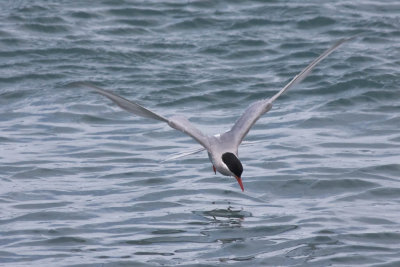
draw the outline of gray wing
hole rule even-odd
[[[88,83],[80,82],[76,83],[73,84],[79,86],[84,86],[92,89],[98,93],[110,99],[111,100],[120,107],[125,110],[142,117],[154,119],[166,122],[168,123],[168,119],[153,112],[136,103],[130,101],[109,91],[93,85]]]
[[[205,135],[188,121],[185,117],[181,116],[174,116],[169,119],[157,114],[138,104],[130,101],[109,91],[87,83],[80,82],[78,83],[74,83],[74,85],[79,86],[84,86],[90,88],[94,90],[98,93],[110,99],[121,108],[134,114],[142,117],[154,119],[168,123],[169,126],[186,134],[190,136],[198,142],[207,149],[209,148],[207,135]]]
[[[290,81],[290,82],[271,98],[263,100],[257,101],[250,105],[236,122],[229,132],[225,132],[226,137],[234,141],[238,147],[251,128],[260,117],[261,116],[272,108],[272,103],[280,96],[284,93],[290,88],[301,82],[313,70],[316,65],[324,59],[341,45],[345,42],[350,40],[354,38],[354,37],[350,38],[346,38],[342,39],[337,42],[323,53],[317,58],[313,61]]]
[[[323,53],[313,61],[305,68],[298,74],[284,87],[276,94],[270,99],[271,102],[275,101],[278,97],[284,93],[290,88],[301,82],[304,78],[306,78],[318,63],[319,63],[339,47],[344,43],[351,40],[355,38],[356,37],[351,37],[349,38],[345,38],[341,39]]]
[[[221,138],[225,140],[230,140],[236,147],[239,146],[251,128],[262,115],[267,112],[272,108],[272,103],[268,100],[258,100],[260,101],[253,102],[245,111],[239,118],[235,123],[233,127],[226,133],[222,134]]]
[[[190,136],[198,142],[205,148],[210,151],[210,146],[208,137],[201,132],[201,131],[191,124],[187,118],[183,116],[174,116],[170,118],[168,122],[169,126],[182,132]]]

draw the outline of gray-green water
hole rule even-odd
[[[400,266],[400,89],[400,5],[398,1],[201,1],[21,1],[0,2],[0,266],[7,266],[360,266]],[[65,86],[74,81],[89,81],[138,102],[163,115],[184,114],[206,133],[213,134],[227,130],[246,107],[255,100],[271,96],[320,53],[340,38],[360,35],[324,60],[305,81],[278,100],[272,110],[260,119],[246,139],[260,143],[239,150],[244,167],[243,179],[246,190],[243,194],[234,179],[214,174],[205,153],[170,162],[160,162],[173,153],[199,147],[190,138],[161,123],[135,117],[121,110],[104,98],[86,90]]]

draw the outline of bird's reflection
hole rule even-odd
[[[230,228],[235,227],[241,227],[243,222],[247,216],[251,218],[252,214],[243,210],[243,208],[236,208],[230,205],[226,208],[218,208],[206,211],[193,211],[193,213],[202,216],[208,220],[209,224],[213,224],[219,227],[226,227]]]

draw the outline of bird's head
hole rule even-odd
[[[243,192],[244,190],[244,188],[242,182],[241,176],[243,171],[243,167],[240,161],[235,154],[228,152],[227,152],[222,155],[222,160],[228,168],[232,174],[237,180],[242,190]]]

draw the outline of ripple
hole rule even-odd
[[[211,27],[215,26],[218,24],[218,20],[214,19],[206,18],[208,19],[202,18],[195,18],[193,19],[188,19],[174,23],[173,24],[168,26],[168,29],[173,30],[188,30],[186,31],[193,30],[204,30]]]
[[[67,27],[63,25],[49,25],[41,23],[33,23],[29,24],[23,25],[24,28],[31,31],[43,33],[47,34],[58,33],[65,33],[69,31],[68,27]]]
[[[4,220],[0,220],[0,224],[7,224],[11,222],[41,221],[45,220],[52,221],[65,221],[82,220],[86,220],[92,218],[96,217],[95,216],[87,214],[72,213],[68,213],[51,211],[46,212],[40,211],[42,212],[33,212],[10,219]]]
[[[14,208],[21,209],[28,209],[26,210],[35,209],[42,209],[49,208],[62,207],[70,204],[73,202],[49,202],[51,203],[45,202],[47,203],[34,203],[22,204],[14,205]]]
[[[329,26],[335,24],[336,22],[335,20],[329,17],[319,16],[313,18],[312,19],[302,20],[297,23],[297,26],[302,29],[306,29],[311,28]]]
[[[279,22],[270,20],[268,19],[254,18],[256,19],[248,19],[241,21],[235,22],[231,27],[231,29],[244,29],[254,27],[267,26],[273,24],[282,23],[282,21]]]
[[[124,7],[126,8],[121,8],[109,9],[108,12],[109,13],[116,16],[139,17],[145,16],[146,17],[157,16],[161,16],[165,14],[161,11],[162,10],[147,8],[132,8]]]
[[[370,182],[357,179],[336,179],[331,181],[327,180],[320,180],[314,183],[311,188],[321,193],[326,190],[329,190],[330,193],[334,194],[334,191],[344,192],[348,191],[363,190],[366,188],[378,187],[378,184]]]
[[[103,1],[86,4],[70,1],[47,2],[39,0],[33,4],[28,1],[6,1],[1,7],[0,54],[0,136],[1,148],[0,225],[1,262],[14,266],[38,265],[93,266],[107,265],[150,266],[208,266],[231,265],[267,266],[398,265],[400,220],[398,215],[399,193],[399,81],[398,55],[400,34],[394,0],[385,3],[332,1],[328,4],[299,2],[181,1]],[[246,106],[258,99],[270,97],[335,40],[354,35],[358,36],[330,55],[302,82],[276,101],[272,110],[260,119],[247,136],[254,144],[239,148],[244,167],[245,192],[240,191],[234,179],[214,174],[205,153],[169,162],[159,162],[170,154],[198,147],[194,141],[164,124],[132,116],[101,97],[68,85],[77,81],[88,81],[118,93],[168,117],[179,113],[185,115],[203,131],[210,134],[229,129]]]

